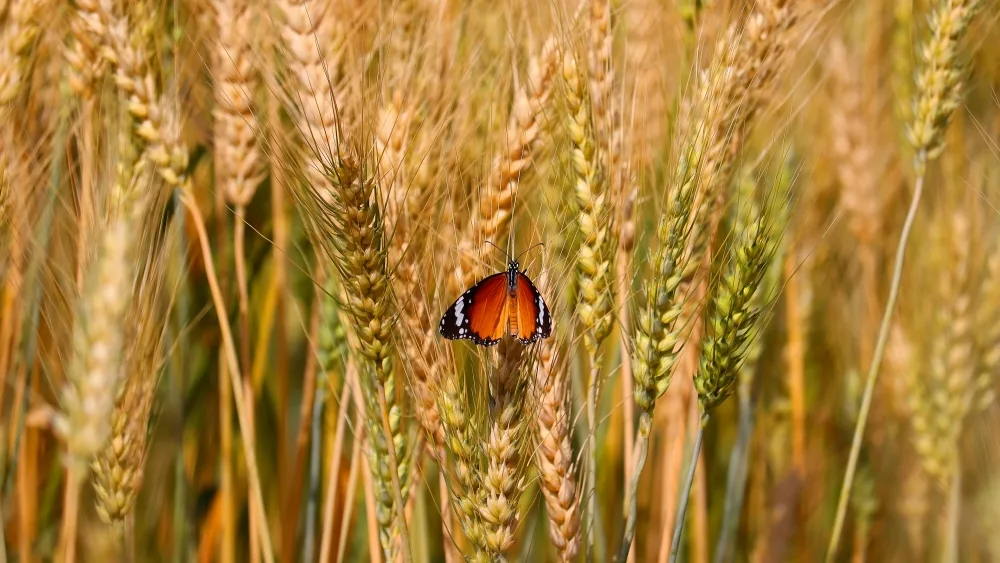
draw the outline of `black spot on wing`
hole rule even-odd
[[[468,313],[476,287],[474,286],[461,295],[445,312],[440,321],[439,326],[439,333],[447,339],[469,339],[476,340],[476,336],[472,333],[471,326],[471,317]]]

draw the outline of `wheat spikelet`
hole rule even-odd
[[[619,100],[615,95],[615,71],[612,58],[613,36],[610,1],[592,0],[590,4],[590,16],[588,58],[588,77],[590,97],[590,112],[593,123],[593,135],[601,153],[600,159],[609,177],[615,182],[621,177],[623,162],[623,139],[621,127],[621,110]]]
[[[523,346],[510,338],[504,338],[498,349],[499,365],[494,372],[491,381],[492,412],[489,433],[485,446],[487,461],[480,479],[486,494],[483,505],[479,509],[485,530],[485,543],[493,560],[503,560],[505,552],[513,545],[519,516],[518,509],[519,500],[524,488],[524,467],[522,460],[528,428],[525,423],[527,379],[521,376]]]
[[[339,70],[338,50],[342,41],[342,35],[332,2],[328,0],[279,0],[277,3],[284,15],[280,31],[287,54],[287,66],[291,77],[289,106],[295,109],[296,127],[308,147],[302,170],[311,184],[317,187],[325,185],[324,166],[331,164],[320,161],[325,154],[335,154],[339,144],[339,125],[342,120],[337,104],[344,104],[341,93],[335,91]]]
[[[106,71],[106,61],[98,55],[101,44],[100,39],[106,32],[103,15],[99,8],[99,0],[81,0],[75,3],[76,13],[71,21],[70,26],[73,41],[69,48],[65,50],[64,55],[69,66],[67,80],[71,89],[85,100],[91,100],[95,94],[94,87]]]
[[[449,480],[453,505],[464,533],[469,542],[479,550],[486,551],[486,532],[479,509],[484,503],[486,491],[480,484],[481,463],[478,436],[479,432],[464,399],[464,386],[454,369],[447,369],[442,375],[442,380],[436,389],[438,405],[447,449],[453,457],[453,477]]]
[[[160,96],[154,75],[148,67],[149,58],[141,42],[131,35],[128,19],[115,16],[112,0],[99,0],[96,13],[102,25],[94,23],[90,29],[95,33],[100,32],[101,55],[115,68],[114,82],[126,97],[128,110],[135,124],[134,133],[145,158],[155,164],[158,173],[171,189],[184,187],[187,181],[188,151],[180,136],[180,125],[177,114]]]
[[[898,123],[907,124],[912,120],[912,108],[909,104],[913,98],[913,79],[914,75],[913,52],[913,12],[914,6],[912,0],[894,0],[893,5],[893,15],[892,36],[890,50],[891,55],[892,89],[896,102],[893,107]]]
[[[958,50],[959,44],[974,15],[979,3],[975,0],[941,0],[929,17],[931,35],[919,50],[920,65],[916,75],[916,90],[912,107],[912,121],[908,124],[907,137],[915,152],[917,175],[922,176],[926,160],[935,158],[943,147],[943,135],[952,113],[961,102],[963,94],[963,69],[960,64]]]
[[[739,370],[748,356],[760,326],[765,304],[756,297],[775,252],[784,225],[780,224],[772,212],[766,212],[750,221],[745,231],[733,233],[736,240],[724,274],[715,287],[709,304],[698,369],[693,382],[704,414],[708,413],[731,395],[738,378]]]
[[[565,366],[558,362],[552,344],[547,341],[540,346],[535,382],[535,394],[538,398],[538,412],[535,418],[539,443],[535,457],[548,515],[550,539],[555,547],[561,561],[571,562],[579,549],[580,506],[572,447],[568,375]]]
[[[979,290],[978,303],[975,333],[977,341],[977,351],[978,361],[976,378],[975,407],[983,411],[995,401],[994,385],[1000,365],[1000,324],[997,313],[1000,303],[1000,250],[995,246],[987,258],[984,276]]]
[[[43,12],[48,4],[42,0],[27,0],[20,2],[13,2],[7,15],[7,22],[0,31],[0,118],[6,119],[11,103],[19,94],[26,83],[25,75],[31,49],[41,30]]]
[[[219,36],[214,59],[214,71],[216,104],[213,110],[215,140],[214,153],[216,165],[217,189],[221,189],[224,197],[237,208],[237,215],[248,205],[264,176],[253,124],[255,119],[252,96],[256,86],[255,70],[252,64],[249,43],[252,13],[249,4],[244,0],[214,0],[212,4]]]
[[[626,48],[626,67],[629,72],[626,78],[632,83],[628,91],[635,104],[634,118],[629,127],[629,138],[635,150],[634,161],[639,168],[648,169],[664,143],[664,136],[668,112],[666,92],[670,89],[665,83],[664,73],[657,63],[666,54],[661,39],[665,26],[664,17],[667,8],[653,0],[636,0],[623,6],[627,30],[628,44]]]
[[[455,283],[462,288],[471,286],[479,276],[480,272],[475,249],[484,240],[496,241],[498,236],[504,236],[504,230],[511,217],[513,202],[520,181],[533,165],[533,153],[539,149],[539,143],[543,142],[542,132],[546,124],[543,118],[552,90],[553,79],[558,69],[559,57],[556,40],[551,38],[545,42],[538,54],[530,59],[527,79],[516,92],[501,149],[493,160],[488,178],[478,205],[478,219],[470,224],[471,231],[460,238],[460,262],[456,272]]]

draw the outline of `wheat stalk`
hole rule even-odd
[[[892,280],[865,386],[844,479],[840,492],[835,520],[826,556],[827,561],[832,561],[836,554],[846,514],[848,501],[860,453],[861,444],[880,366],[888,337],[901,281],[907,244],[922,196],[928,160],[938,155],[943,145],[943,134],[952,112],[959,104],[962,97],[961,69],[958,57],[958,45],[969,25],[978,5],[976,0],[941,0],[930,17],[931,36],[921,47],[921,65],[916,77],[916,89],[913,107],[913,120],[908,126],[907,137],[915,150],[914,162],[915,186],[896,250]]]
[[[407,483],[409,463],[406,458],[407,438],[396,390],[396,377],[393,354],[396,318],[391,290],[392,281],[387,256],[385,225],[376,190],[375,170],[367,168],[353,153],[341,154],[344,148],[338,146],[335,153],[319,157],[330,163],[324,170],[326,185],[306,187],[296,194],[312,222],[312,235],[336,268],[344,293],[342,309],[352,320],[360,354],[367,362],[367,377],[363,387],[369,403],[368,415],[373,472],[378,490],[380,537],[387,559],[409,558],[409,545],[403,513],[404,504],[402,483]]]
[[[600,347],[611,331],[614,302],[612,276],[615,272],[613,261],[617,245],[611,224],[613,219],[613,197],[609,189],[606,168],[602,166],[594,138],[594,126],[591,121],[590,104],[588,95],[574,56],[568,53],[563,56],[562,75],[565,85],[564,101],[567,113],[567,128],[570,141],[570,161],[574,173],[572,177],[577,213],[576,221],[581,237],[576,259],[577,279],[579,298],[575,313],[581,330],[589,364],[587,415],[590,436],[596,436],[597,408],[601,366]],[[588,442],[588,455],[586,493],[589,516],[587,534],[588,548],[593,548],[593,534],[597,502],[595,491],[596,481],[597,441],[591,438]]]
[[[686,514],[687,500],[698,461],[704,428],[713,410],[724,402],[735,390],[741,368],[752,350],[764,320],[768,295],[758,300],[757,295],[777,248],[784,226],[771,209],[752,219],[742,232],[734,232],[735,241],[725,271],[713,288],[707,312],[698,369],[694,376],[694,387],[697,392],[702,415],[685,484],[681,490],[681,502],[678,508],[669,561],[676,561]]]
[[[116,17],[111,0],[99,0],[97,12],[103,25],[92,27],[95,33],[100,32],[101,55],[115,68],[114,80],[117,87],[126,96],[128,111],[134,122],[133,139],[142,151],[143,158],[155,165],[156,171],[169,188],[179,191],[181,203],[192,215],[202,251],[202,255],[224,343],[224,352],[227,363],[241,430],[244,437],[244,451],[251,491],[251,509],[256,512],[258,522],[267,523],[267,519],[258,473],[253,435],[248,431],[251,427],[249,408],[245,401],[239,366],[222,296],[211,260],[212,254],[200,209],[193,198],[189,181],[187,177],[188,151],[180,136],[180,124],[176,112],[160,96],[154,75],[148,67],[149,58],[142,44],[131,36],[127,19]],[[268,525],[261,525],[256,534],[264,560],[269,563],[274,560]]]

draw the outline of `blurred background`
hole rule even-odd
[[[1000,561],[1000,409],[994,396],[1000,374],[1000,131],[998,5],[994,0],[600,0],[493,3],[481,0],[0,0],[0,561],[661,561]],[[520,262],[551,310],[553,335],[524,346],[508,337],[495,349],[439,336],[440,316],[466,289],[539,241]],[[475,292],[467,304],[472,329],[505,332],[506,324]],[[517,308],[521,330],[532,330],[539,313],[522,302]]]

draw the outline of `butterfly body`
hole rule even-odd
[[[551,333],[551,315],[543,298],[516,261],[511,260],[506,271],[488,276],[463,293],[444,314],[439,325],[439,333],[447,339],[471,339],[477,344],[485,346],[496,345],[506,334],[514,337],[524,344],[529,344],[539,339],[548,337]]]

